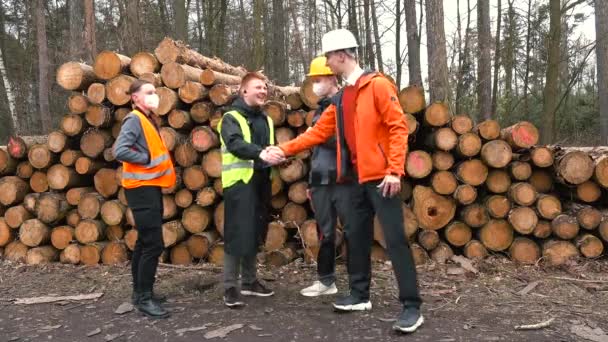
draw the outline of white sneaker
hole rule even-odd
[[[315,297],[323,295],[327,295],[336,294],[338,291],[334,282],[330,286],[326,286],[319,281],[315,281],[312,286],[305,288],[300,291],[301,295],[308,297]]]

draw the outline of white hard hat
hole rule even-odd
[[[349,30],[345,29],[338,29],[327,32],[323,35],[322,40],[322,53],[325,54],[329,52],[359,47],[357,41],[355,37]]]

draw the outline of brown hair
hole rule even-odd
[[[134,93],[138,92],[141,88],[143,86],[146,84],[152,84],[151,82],[144,80],[138,79],[133,82],[126,93],[127,95],[131,95]]]
[[[241,95],[244,88],[247,84],[248,83],[253,80],[256,79],[260,80],[266,83],[268,83],[268,79],[265,75],[258,71],[254,71],[256,72],[248,72],[242,79],[240,86],[239,93],[241,93]]]

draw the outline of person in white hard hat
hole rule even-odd
[[[326,64],[333,72],[346,80],[346,85],[341,92],[341,100],[336,104],[328,107],[314,127],[291,141],[270,149],[269,153],[279,157],[291,156],[324,142],[335,134],[337,138],[336,144],[337,154],[336,166],[339,182],[354,178],[359,184],[350,196],[354,224],[344,231],[347,244],[350,295],[338,299],[333,305],[337,311],[371,310],[369,288],[371,277],[371,263],[370,258],[373,233],[373,214],[377,214],[386,240],[388,253],[393,266],[399,290],[399,299],[404,308],[393,326],[395,330],[407,333],[413,332],[425,322],[420,310],[421,300],[418,290],[416,271],[411,250],[404,232],[402,202],[398,196],[401,189],[401,177],[405,176],[405,158],[408,146],[408,129],[403,112],[398,100],[396,86],[384,76],[376,72],[366,72],[358,65],[356,51],[358,44],[352,33],[344,29],[327,32],[322,39],[322,48],[327,60]]]

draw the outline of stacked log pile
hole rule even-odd
[[[161,134],[175,162],[179,180],[173,188],[163,190],[164,213],[163,236],[166,251],[161,258],[167,262],[183,265],[198,262],[223,263],[224,206],[222,201],[221,166],[217,123],[234,98],[245,69],[197,53],[180,42],[165,38],[152,53],[141,52],[129,57],[110,51],[99,53],[93,66],[75,62],[64,63],[57,71],[57,84],[72,92],[67,101],[68,113],[62,118],[59,129],[43,137],[12,137],[5,149],[0,150],[0,254],[10,260],[37,264],[56,261],[73,264],[119,264],[128,260],[137,238],[133,217],[120,184],[121,168],[112,153],[112,146],[120,130],[122,120],[130,111],[126,91],[136,78],[144,79],[156,84],[160,100]],[[403,182],[402,193],[405,233],[410,239],[416,262],[423,263],[430,259],[443,262],[458,252],[476,260],[496,251],[508,253],[514,261],[535,264],[541,257],[551,264],[559,264],[579,255],[591,258],[599,257],[608,238],[608,220],[600,209],[606,201],[605,190],[608,186],[608,150],[600,148],[577,149],[538,145],[538,132],[532,124],[523,122],[501,129],[496,121],[486,121],[476,125],[468,115],[451,115],[445,105],[436,102],[427,107],[421,89],[409,86],[398,94],[410,129],[410,146],[406,166],[408,176]],[[300,255],[309,261],[315,260],[319,247],[316,223],[306,195],[309,150],[280,168],[272,183],[273,217],[263,249],[266,263],[276,266],[286,265]],[[306,81],[301,88],[271,85],[265,111],[274,121],[278,143],[291,140],[310,126],[317,99],[311,91],[311,85]],[[376,260],[386,260],[386,246],[380,222],[375,219],[372,257]],[[336,236],[339,256],[345,256],[343,228],[339,227]]]

